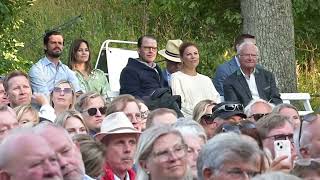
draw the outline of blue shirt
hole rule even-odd
[[[42,94],[48,95],[50,94],[54,87],[56,83],[57,83],[62,80],[65,80],[70,82],[75,90],[75,92],[81,91],[81,89],[78,80],[73,71],[69,69],[69,67],[65,65],[60,61],[59,62],[57,66],[46,57],[40,59],[37,63],[32,66],[29,72],[29,75],[33,92],[44,93]]]

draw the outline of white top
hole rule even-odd
[[[192,118],[193,109],[197,103],[203,100],[208,99],[215,101],[216,103],[220,103],[220,96],[218,92],[216,90],[210,78],[204,75],[197,73],[197,75],[195,76],[190,76],[179,71],[177,72],[172,74],[171,79],[171,86],[173,94],[174,95],[180,95],[181,97],[182,102],[181,106],[182,106],[181,110],[184,116],[187,117]]]
[[[252,97],[254,100],[259,99],[260,99],[256,83],[254,74],[254,70],[250,75],[251,76],[247,76],[246,73],[245,75],[241,68],[240,69],[242,73],[245,78],[251,92]]]

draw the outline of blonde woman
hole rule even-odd
[[[39,116],[37,110],[35,109],[30,105],[22,105],[14,108],[15,112],[16,112],[17,118],[19,125],[24,126],[33,126],[39,123]]]
[[[70,136],[72,137],[77,134],[88,134],[88,128],[87,128],[83,119],[80,113],[74,110],[68,110],[58,115],[55,121],[55,124],[59,125],[66,129]]]
[[[50,95],[51,103],[51,105],[54,109],[57,116],[61,113],[67,110],[74,109],[74,107],[76,99],[76,94],[72,85],[70,82],[64,80],[57,83],[54,88]]]

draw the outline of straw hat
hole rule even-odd
[[[115,134],[131,134],[138,135],[142,132],[140,132],[134,128],[132,124],[126,115],[122,112],[117,112],[110,114],[104,118],[104,119],[101,126],[101,131],[95,135],[95,139],[99,141],[101,141],[105,136]]]
[[[157,52],[160,54],[160,55],[169,60],[175,62],[181,62],[179,54],[179,48],[182,43],[183,43],[182,40],[178,39],[176,40],[168,40],[166,47],[166,49],[163,49]]]

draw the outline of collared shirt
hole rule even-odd
[[[84,180],[94,180],[94,179],[87,175],[85,175],[83,179]]]
[[[67,67],[69,66],[63,65],[61,61],[56,65],[52,62],[46,57],[45,57],[41,59],[38,62],[32,66],[29,72],[29,75],[33,92],[43,93],[44,94],[48,96],[54,88],[55,84],[62,80],[65,80],[71,82],[75,91],[76,92],[81,91],[81,90],[77,77],[76,77],[74,72]]]
[[[128,172],[126,174],[125,180],[130,180],[130,178]],[[119,177],[114,174],[114,180],[121,180]]]
[[[140,59],[137,59],[138,61],[139,62],[146,65],[147,66],[153,69],[159,74],[159,73],[156,68],[156,63],[152,62],[152,65],[151,66],[146,62]]]
[[[251,92],[252,98],[254,99],[258,99],[260,98],[259,95],[256,83],[254,74],[255,70],[248,76],[243,72],[241,68],[240,67],[241,72],[245,78]]]

